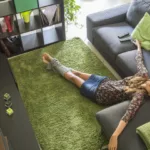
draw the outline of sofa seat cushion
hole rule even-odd
[[[141,139],[136,133],[136,128],[148,122],[149,122],[150,118],[149,112],[150,104],[150,97],[148,100],[147,98],[145,102],[138,111],[134,118],[130,121],[122,133],[119,137],[118,146],[118,150],[146,150],[146,146],[145,145]],[[126,111],[127,108],[130,102],[131,101],[125,101],[125,102],[109,107],[101,111],[96,114],[96,117],[100,125],[101,125],[105,135],[109,139],[117,127],[120,120]]]
[[[144,15],[146,11],[147,12],[150,14],[150,0],[133,0],[128,10],[127,15],[127,20],[131,26],[132,25],[134,27],[137,25]]]
[[[125,75],[126,76],[130,76],[135,74],[136,72],[137,74],[137,66],[136,61],[135,59],[137,50],[132,50],[134,51],[129,51],[118,55],[116,59],[116,64],[118,68],[119,66],[119,70],[120,68],[121,70]],[[149,75],[150,76],[150,52],[148,51],[143,50],[144,63],[147,69],[148,69]]]
[[[108,55],[110,60],[114,61],[115,60],[117,55],[124,52],[135,49],[135,45],[130,41],[122,42],[119,41],[118,35],[120,35],[124,33],[132,33],[133,29],[130,25],[125,22],[120,22],[122,23],[118,23],[105,26],[100,26],[96,28],[93,29],[93,38],[94,36],[93,42],[96,48],[101,52]]]

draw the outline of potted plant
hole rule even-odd
[[[76,0],[64,0],[65,18],[66,24],[74,23],[77,24],[76,20],[77,22],[77,14],[81,7],[80,6],[76,4]]]

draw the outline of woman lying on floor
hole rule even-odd
[[[136,41],[137,48],[138,48],[136,57],[138,73],[133,76],[127,77],[121,80],[115,81],[112,80],[105,76],[100,76],[92,74],[83,73],[66,67],[59,62],[59,61],[54,58],[53,58],[48,54],[47,53],[43,54],[43,62],[49,65],[47,69],[51,69],[56,71],[62,75],[62,76],[76,85],[80,90],[81,94],[87,97],[93,101],[101,105],[111,105],[131,99],[131,102],[126,112],[120,121],[109,142],[108,149],[111,150],[117,150],[118,137],[122,132],[126,126],[128,124],[129,120],[133,118],[136,112],[142,104],[144,100],[144,96],[146,96],[150,95],[150,81],[148,76],[148,72],[143,63],[143,58],[141,48],[139,41]]]

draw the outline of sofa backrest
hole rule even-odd
[[[126,18],[127,18],[127,22],[132,26],[135,27],[139,22],[144,15],[146,11],[147,12],[150,14],[150,0],[133,0],[131,3],[131,4],[128,10]]]

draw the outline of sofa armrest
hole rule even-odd
[[[96,113],[96,118],[97,120],[101,126],[104,132],[105,136],[109,139],[115,130],[118,125],[118,124],[122,117],[125,113],[127,108],[128,108],[128,106],[130,103],[130,101],[123,101],[125,102],[119,103],[117,104],[106,108]]]
[[[150,109],[149,111],[150,105],[150,99],[148,96],[145,100],[144,104],[142,105],[134,117],[129,123],[121,134],[118,139],[118,146],[117,150],[145,150],[147,149],[144,143],[139,137],[136,133],[136,128],[150,121],[150,114],[149,116]],[[101,125],[103,132],[107,139],[111,139],[110,138],[118,125],[119,122],[126,111],[130,103],[130,99],[129,101],[125,101],[109,107],[97,113],[96,116],[98,123]]]
[[[126,19],[126,14],[130,5],[130,3],[126,4],[119,6],[103,11],[95,13],[88,15],[86,19],[87,29],[87,35],[88,39],[92,42],[92,29],[95,27],[111,24],[122,22],[124,22]]]

